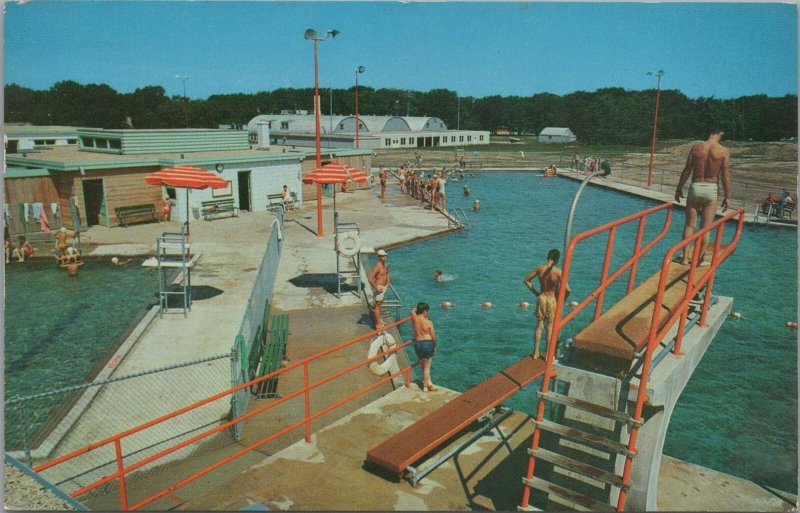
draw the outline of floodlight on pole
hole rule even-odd
[[[304,34],[304,38],[313,41],[314,67],[314,80],[315,86],[314,105],[315,119],[316,141],[316,168],[321,167],[321,141],[319,84],[318,67],[318,53],[317,48],[318,42],[326,40],[329,36],[334,38],[341,32],[333,29],[327,30],[324,36],[319,36],[317,32],[310,28],[305,30]],[[317,237],[323,237],[322,214],[322,195],[321,184],[317,183]]]
[[[188,75],[183,75],[182,77],[180,74],[174,76],[176,79],[182,81],[183,89],[183,98],[184,106],[185,124],[186,128],[188,128],[188,100],[186,96],[186,82],[189,78]]]
[[[362,65],[357,67],[355,71],[355,114],[356,120],[355,131],[355,148],[358,149],[359,147],[359,127],[360,123],[359,118],[359,109],[358,96],[359,92],[358,85],[358,76],[367,69]]]
[[[652,133],[651,150],[649,164],[649,170],[648,174],[647,187],[650,187],[652,183],[653,166],[656,137],[657,124],[659,107],[660,91],[660,84],[661,78],[664,74],[664,70],[660,70],[656,71],[651,71],[647,72],[647,75],[657,77],[657,88],[654,119]]]

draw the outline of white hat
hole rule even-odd
[[[65,233],[67,232],[67,228],[62,226],[60,229],[60,232]]]
[[[388,255],[386,251],[382,249],[379,249],[376,254],[379,256],[386,256]]]
[[[111,262],[114,264],[116,264],[120,261],[119,260],[116,256],[111,258]]]

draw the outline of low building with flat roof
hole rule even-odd
[[[185,165],[196,166],[216,173],[230,183],[230,188],[219,190],[195,190],[190,192],[188,211],[184,200],[174,202],[173,218],[183,221],[196,216],[203,201],[233,198],[237,209],[249,211],[265,211],[269,203],[267,196],[281,191],[284,184],[297,194],[297,201],[316,200],[316,186],[302,184],[302,176],[316,167],[315,151],[307,149],[293,151],[284,147],[271,147],[264,139],[251,146],[247,131],[240,130],[194,129],[139,130],[133,129],[114,130],[79,128],[75,130],[76,144],[37,146],[30,150],[7,152],[6,163],[14,171],[5,175],[6,222],[18,228],[18,223],[32,223],[33,215],[19,216],[19,206],[50,205],[60,218],[60,224],[75,229],[94,225],[115,226],[119,224],[115,208],[152,204],[158,209],[163,196],[176,198],[178,193],[172,188],[144,184],[144,177],[163,168]],[[322,164],[334,160],[368,171],[371,164],[371,150],[331,150],[325,149]]]

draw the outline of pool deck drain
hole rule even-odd
[[[180,312],[155,319],[125,355],[113,359],[112,375],[119,376],[230,351],[239,328],[255,274],[262,259],[274,214],[268,213],[243,213],[239,218],[192,222],[192,251],[203,255],[192,276],[192,286],[214,287],[223,293],[193,303],[187,319]],[[293,317],[312,318],[315,311],[343,308],[367,313],[363,298],[351,293],[338,298],[322,284],[295,285],[290,280],[302,275],[335,276],[336,261],[333,246],[333,224],[330,198],[323,200],[324,237],[316,237],[316,203],[312,201],[287,214],[284,233],[284,246],[271,306]],[[422,208],[419,202],[398,194],[392,180],[385,201],[376,196],[376,188],[336,196],[340,222],[358,222],[364,247],[395,247],[451,232],[446,217]],[[514,509],[518,500],[516,491],[507,503],[487,501],[479,488],[472,489],[458,481],[447,495],[429,503],[419,495],[439,496],[435,481],[421,491],[374,476],[382,481],[375,486],[391,486],[393,502],[365,500],[362,506],[368,509],[447,509]],[[248,478],[251,489],[230,488],[230,493],[202,494],[209,489],[186,487],[181,494],[190,509],[217,509],[242,508],[253,502],[262,502],[275,509],[361,509],[309,496],[302,505],[270,485]],[[757,509],[778,511],[789,509],[774,494],[746,481],[667,458],[661,476],[666,482],[691,481],[693,489],[716,486],[723,482],[740,493],[738,509],[749,509],[750,499],[767,506]],[[85,243],[97,245],[91,254],[107,256],[141,254],[144,247],[155,253],[155,237],[165,231],[175,231],[180,223],[174,222],[117,228],[93,227],[81,237]],[[366,323],[354,325],[354,315],[327,315],[326,322],[305,326],[304,338],[337,344],[349,337],[331,337],[340,333],[364,333],[370,330]],[[417,410],[410,416],[420,415],[456,392],[426,395],[413,388],[397,390],[365,408],[374,409],[399,401],[401,418],[409,407]],[[253,466],[278,464],[273,470],[285,473],[302,458],[289,465],[280,454],[249,457],[227,473],[247,476]],[[176,404],[139,404],[132,414],[143,421],[186,405],[179,389],[168,398]],[[60,454],[113,434],[73,430],[61,441]],[[525,464],[517,465],[519,471],[499,472],[514,460],[513,456],[490,466],[481,462],[482,469],[474,475],[500,473],[516,488]],[[327,436],[366,414],[355,412],[323,429],[317,436],[317,446]],[[660,201],[671,201],[668,195],[626,185],[622,191]],[[193,395],[199,391],[209,395],[221,391],[219,383],[193,383]],[[522,440],[530,435],[527,421],[511,451],[524,453]],[[83,419],[91,426],[93,415],[101,426],[102,411],[87,408]],[[329,447],[328,453],[348,452],[352,431],[339,448]],[[680,496],[669,502],[675,509],[697,508],[690,500],[683,508]],[[336,471],[326,478],[346,482]],[[506,422],[519,422],[521,414],[517,413]],[[580,174],[565,172],[571,179],[581,179]],[[355,457],[363,459],[366,451],[354,451]],[[164,397],[154,388],[152,397]],[[457,465],[447,472],[457,472]],[[380,429],[397,429],[389,425]],[[366,472],[359,467],[351,471]]]

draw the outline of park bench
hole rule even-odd
[[[210,221],[216,216],[219,215],[229,214],[234,217],[238,215],[238,214],[234,198],[229,198],[225,199],[211,200],[201,201],[201,214],[205,220]]]
[[[283,200],[281,193],[276,194],[269,194],[267,197],[268,202],[267,206],[267,210],[270,211],[276,210],[278,207],[284,205]],[[286,206],[286,210],[291,210],[296,208],[297,202],[297,198],[296,193],[290,192],[291,197],[291,201]]]
[[[266,338],[265,345],[258,370],[255,377],[259,378],[276,371],[282,367],[285,357],[286,348],[288,337],[288,314],[276,314],[271,316]],[[278,376],[274,376],[258,384],[256,395],[260,398],[277,397]]]
[[[756,205],[756,212],[754,217],[754,221],[758,222],[760,216],[764,215],[768,222],[770,219],[781,220],[785,218],[792,219],[793,214],[795,207],[794,203],[783,202],[783,204],[779,203],[761,203]]]
[[[126,228],[131,221],[144,222],[157,222],[158,220],[156,209],[153,203],[148,204],[124,206],[115,208],[116,215],[120,225]]]

